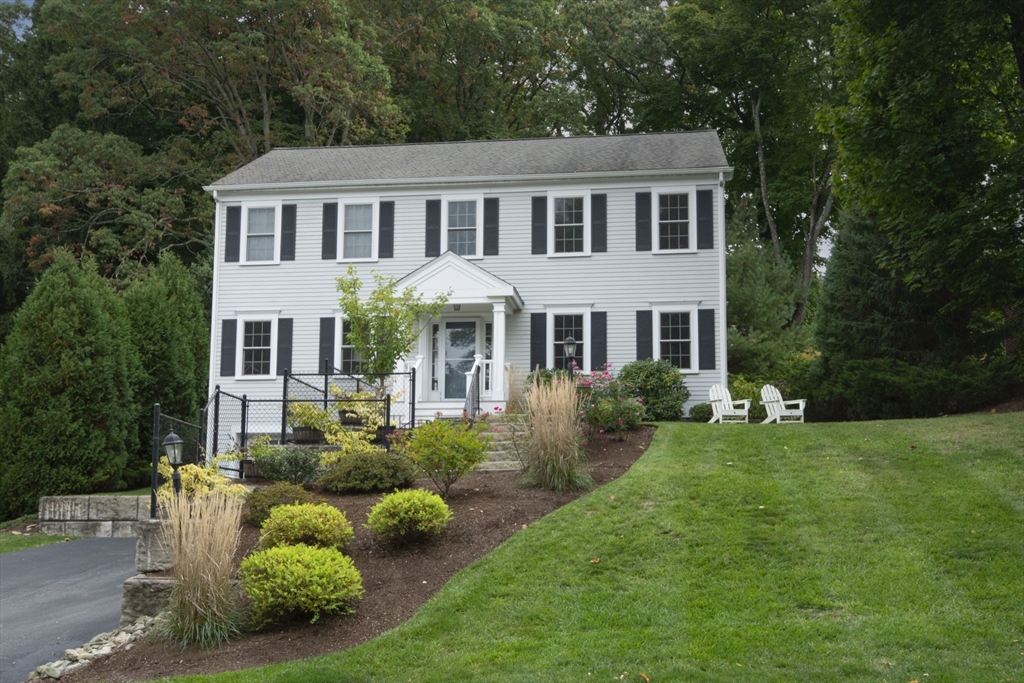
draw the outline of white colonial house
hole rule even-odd
[[[210,387],[252,398],[282,398],[282,374],[329,372],[328,362],[343,373],[358,372],[339,306],[335,280],[354,264],[365,286],[376,269],[430,296],[450,291],[449,303],[438,318],[424,322],[422,335],[399,370],[416,369],[416,416],[462,412],[469,370],[480,367],[483,410],[505,405],[504,368],[563,367],[565,360],[563,341],[571,335],[578,343],[574,358],[585,371],[611,363],[614,370],[637,358],[665,358],[679,368],[695,402],[705,401],[711,384],[726,384],[724,185],[732,174],[715,131],[657,134],[274,150],[206,187],[217,203],[211,344]]]

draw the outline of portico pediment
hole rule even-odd
[[[449,304],[493,303],[504,302],[514,311],[522,310],[524,303],[514,286],[468,260],[452,252],[448,251],[398,280],[402,288],[411,286],[428,298],[444,292],[450,292]]]

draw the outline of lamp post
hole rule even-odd
[[[175,494],[180,494],[181,490],[181,477],[179,472],[179,468],[182,463],[183,441],[172,429],[163,442],[163,446],[169,462],[173,469],[172,483]]]
[[[571,336],[569,336],[564,339],[563,346],[569,373],[569,380],[572,381],[574,377],[574,371],[575,363],[574,359],[577,341]]]

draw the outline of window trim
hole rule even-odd
[[[251,266],[274,265],[279,265],[281,261],[280,257],[282,236],[282,222],[283,200],[276,201],[262,201],[244,202],[240,204],[241,214],[239,255],[239,264]],[[273,258],[269,260],[248,260],[248,240],[249,214],[251,209],[268,209],[274,209],[274,243]]]
[[[697,215],[697,185],[664,185],[651,187],[652,208],[651,219],[651,239],[652,253],[661,254],[697,253],[697,231],[696,227]],[[689,247],[685,249],[660,249],[660,197],[664,195],[678,195],[683,194],[688,195],[688,240]]]
[[[546,309],[546,361],[545,368],[555,368],[554,337],[554,316],[559,315],[583,315],[584,338],[576,341],[584,344],[584,355],[577,363],[580,373],[588,372],[584,369],[591,367],[592,338],[591,323],[591,314],[592,305],[562,306]]]
[[[450,250],[448,246],[449,242],[448,233],[451,228],[449,224],[449,204],[453,202],[474,202],[476,206],[476,224],[475,253],[471,255],[457,255],[470,260],[483,259],[483,236],[484,210],[483,194],[463,194],[441,195],[441,247],[440,251],[442,254]],[[453,228],[457,229],[469,229],[467,228]]]
[[[234,379],[245,381],[272,381],[277,379],[278,323],[279,311],[271,312],[257,312],[236,313],[235,318],[238,322],[238,329],[236,333],[236,372]],[[246,322],[267,322],[271,322],[270,357],[270,373],[265,375],[244,375],[244,358],[245,326]]]
[[[591,189],[586,189],[547,191],[547,258],[567,258],[590,257],[592,247],[591,200]],[[582,198],[583,208],[583,229],[584,247],[582,252],[567,252],[555,253],[555,240],[556,226],[554,221],[556,200],[563,198]]]
[[[338,204],[336,262],[341,263],[367,263],[379,261],[380,212],[379,208],[380,202],[380,197],[374,196],[348,196],[336,198]],[[371,222],[371,257],[345,258],[345,210],[347,206],[356,206],[359,205],[370,205],[372,217]]]
[[[690,320],[690,368],[678,368],[681,374],[699,374],[699,346],[697,305],[668,305],[666,306],[652,308],[653,316],[653,360],[661,360],[661,313],[688,313]]]

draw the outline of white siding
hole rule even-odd
[[[531,197],[545,193],[551,187],[523,185],[472,189],[500,200],[500,255],[473,259],[474,263],[518,288],[526,308],[507,317],[506,361],[525,368],[529,366],[530,314],[554,306],[578,305],[607,313],[608,359],[616,369],[636,358],[636,310],[677,303],[716,310],[716,370],[685,375],[692,403],[706,401],[710,384],[722,382],[725,344],[720,325],[723,308],[722,229],[718,207],[721,189],[716,175],[687,179],[686,184],[714,190],[715,248],[691,253],[660,254],[635,250],[635,193],[652,190],[649,182],[594,183],[586,187],[593,193],[607,193],[607,252],[562,259],[531,254]],[[279,398],[281,390],[280,379],[247,379],[219,376],[221,321],[254,311],[269,311],[294,320],[292,371],[316,372],[320,317],[338,315],[335,278],[345,273],[348,265],[321,258],[322,203],[338,200],[341,195],[319,191],[276,195],[272,198],[297,205],[296,259],[272,265],[246,265],[224,262],[225,206],[258,197],[221,192],[218,198],[219,228],[215,268],[211,390],[218,383],[226,392]],[[425,200],[459,192],[458,186],[436,191],[382,192],[380,198],[395,201],[395,233],[394,258],[356,264],[361,279],[370,284],[372,269],[401,278],[430,260],[425,257]],[[696,240],[696,225],[691,226],[691,239]],[[691,344],[697,349],[696,331]]]

